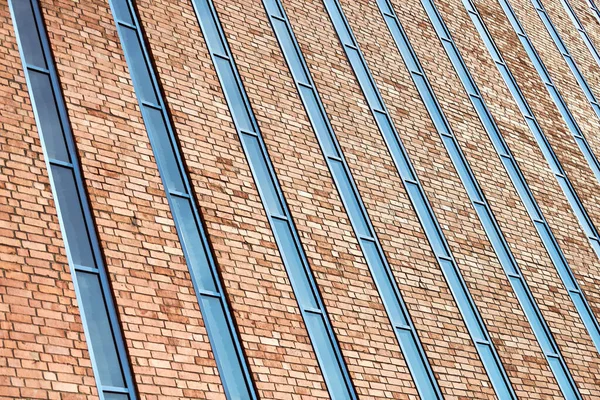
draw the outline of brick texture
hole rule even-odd
[[[40,0],[64,96],[139,395],[146,400],[221,399],[225,396],[107,0]],[[328,399],[329,395],[190,0],[136,0],[136,6],[172,122],[260,399]],[[361,399],[419,399],[417,391],[346,213],[261,2],[213,0],[234,57],[357,392]],[[0,399],[96,399],[97,393],[42,153],[6,1],[0,6]],[[282,0],[346,159],[446,399],[496,399],[494,391],[333,28],[321,0]],[[519,398],[561,399],[560,390],[456,172],[373,0],[340,1],[468,286]],[[419,0],[391,1],[423,65],[443,109],[585,399],[600,398],[599,357],[533,225],[438,40]],[[437,4],[596,315],[600,316],[600,264],[462,5],[460,0],[437,0]],[[477,0],[477,6],[593,220],[600,225],[599,186],[495,0]],[[600,155],[600,124],[528,0],[510,0],[596,153]],[[557,0],[543,1],[589,82],[596,88],[600,71]],[[594,41],[600,45],[600,28],[582,0],[571,0]]]
[[[97,393],[67,262],[63,243],[31,106],[7,3],[0,3],[0,126],[0,399],[76,399],[95,398]]]

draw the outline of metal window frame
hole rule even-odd
[[[589,7],[592,14],[598,23],[600,24],[600,11],[594,1],[595,0],[585,0]]]
[[[264,7],[295,84],[297,91],[306,111],[329,169],[354,231],[389,318],[395,334],[418,391],[422,398],[442,398],[442,395],[415,328],[394,277],[393,272],[386,257],[359,192],[314,82],[283,6],[280,0],[263,0]]]
[[[106,394],[122,394],[133,400],[138,398],[123,336],[120,327],[118,315],[114,301],[109,279],[86,190],[77,150],[53,57],[40,6],[38,0],[8,0],[28,89],[45,160],[62,236],[79,307],[81,319],[100,400],[104,400]],[[108,319],[106,322],[109,326],[116,352],[115,356],[119,364],[112,367],[120,369],[124,383],[124,387],[116,387],[103,384],[99,371],[99,366],[93,348],[89,345],[92,340],[90,334],[89,321],[91,317],[81,301],[83,295],[77,277],[79,272],[93,274],[98,278],[101,292],[103,297],[97,300],[103,302]],[[68,169],[72,174],[74,186],[77,192],[77,198],[86,231],[89,250],[93,256],[94,266],[85,266],[74,263],[65,226],[65,216],[72,211],[61,204],[58,194],[61,190],[53,174],[53,167]],[[46,138],[43,133],[44,121],[38,112],[38,106],[34,98],[34,92],[30,79],[30,71],[45,75],[49,80],[61,127],[62,137],[70,162],[51,158],[48,152]],[[37,33],[40,49],[46,64],[45,68],[30,64],[26,60],[22,44],[22,35],[35,32]],[[19,26],[13,9],[15,1],[26,1],[30,3],[35,26]]]
[[[541,313],[504,236],[478,183],[434,94],[427,78],[407,40],[398,49],[406,63],[413,81],[419,93],[462,182],[487,236],[501,264],[552,370],[565,394],[569,397],[580,398],[578,390],[546,322]],[[344,43],[344,49],[364,92],[368,92],[365,88],[369,83],[371,92],[376,93],[380,106],[385,107],[384,102],[355,39],[343,14],[338,0],[324,0],[332,21],[337,25],[344,21],[346,32],[342,37],[338,31],[344,27],[335,28],[343,44],[343,37],[351,38],[350,48]],[[356,51],[370,82],[363,82],[350,55],[349,48]],[[373,112],[373,100],[366,96],[369,105]],[[336,11],[340,16],[332,16]],[[401,40],[401,35],[393,38]]]
[[[276,175],[257,121],[247,95],[212,0],[191,0],[223,91],[237,132],[249,165],[262,202],[295,295],[328,390],[333,399],[358,399],[327,312],[301,243],[296,227]],[[257,143],[259,154],[251,151],[251,143]],[[225,82],[227,76],[233,78],[234,82]],[[286,243],[293,244],[293,248],[285,247]],[[241,99],[242,105],[233,101]],[[260,172],[266,173],[268,176],[261,176]],[[294,259],[301,264],[296,266]],[[242,128],[243,123],[250,125]],[[233,88],[226,84],[235,84]]]
[[[557,87],[555,85],[546,67],[534,46],[517,17],[510,3],[506,0],[498,0],[500,5],[539,76],[554,102],[579,148],[589,165],[596,179],[600,182],[600,163],[593,152],[582,131],[571,112]],[[581,75],[572,58],[563,43],[563,51],[552,37],[553,41],[563,56],[568,55],[565,59],[596,114],[600,119],[600,105],[596,100],[591,91],[586,92],[582,83],[577,77],[575,70]],[[469,0],[462,0],[466,8],[475,8],[474,4]],[[547,29],[549,29],[544,20],[539,12],[538,7],[535,8]]]
[[[565,11],[571,20],[576,29],[579,33],[581,37],[597,65],[600,67],[600,54],[596,48],[588,34],[586,29],[582,22],[577,15],[571,4],[569,0],[560,0],[561,3]]]
[[[577,65],[575,60],[551,19],[541,0],[530,0],[538,15],[558,50],[560,52],[591,106],[598,118],[600,118],[600,105],[590,86]],[[591,44],[590,40],[585,41],[587,35],[585,31],[579,30],[580,34],[582,34],[586,45]],[[570,7],[565,5],[564,0],[560,0],[568,11]],[[501,4],[504,2],[509,2],[506,0],[501,0]],[[516,14],[514,14],[515,21],[517,19]],[[569,15],[572,19],[573,14]]]
[[[533,195],[519,166],[500,131],[498,126],[449,31],[432,0],[421,0],[438,37],[450,60],[479,118],[526,209],[534,225],[586,328],[596,348],[600,353],[600,326],[575,277],[573,272],[548,223]],[[509,90],[513,95],[525,121],[529,127],[548,163],[564,191],[567,198],[572,205],[576,216],[586,232],[591,231],[588,237],[598,252],[600,245],[597,232],[570,183],[560,163],[556,157],[521,91],[496,48],[491,48],[490,52],[495,63],[504,78]],[[485,42],[493,44],[491,36]]]
[[[256,391],[234,322],[208,238],[184,163],[171,121],[148,50],[135,7],[131,0],[108,0],[109,2],[131,76],[136,95],[172,215],[198,301],[225,393],[228,398],[257,399]],[[132,66],[134,55],[124,42],[126,29],[132,30],[138,40],[139,50],[144,63]],[[158,152],[160,143],[158,135],[166,135],[171,152],[167,157]],[[136,75],[133,71],[140,72],[145,70],[145,79],[149,81],[152,87],[142,89],[141,82],[136,81]],[[157,126],[151,125],[150,115],[155,113],[162,118],[162,125]],[[143,98],[144,90],[152,90],[157,103],[153,103]],[[175,185],[170,179],[173,172],[178,172],[180,181]],[[118,14],[125,11],[117,6],[119,1],[129,12],[128,18]],[[176,170],[168,169],[176,166]],[[211,280],[207,284],[206,277]],[[184,191],[179,190],[180,184]]]

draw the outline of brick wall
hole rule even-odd
[[[225,399],[219,376],[107,1],[40,0],[126,344],[137,389],[142,399]],[[136,0],[136,5],[185,162],[260,399],[311,399],[329,396],[190,1]],[[216,8],[323,299],[360,399],[418,398],[417,391],[313,131],[260,1],[214,0]],[[47,399],[97,398],[97,393],[8,7],[3,1],[0,8],[0,399],[31,398]],[[321,1],[282,0],[350,168],[445,398],[496,398],[490,382]],[[374,0],[340,0],[346,14],[468,286],[519,397],[535,399],[563,397],[447,153],[421,101]],[[518,263],[584,397],[600,397],[599,357],[530,219],[464,91],[418,0],[392,2]],[[600,263],[459,0],[440,0],[436,2],[596,315],[600,316]],[[599,186],[495,0],[478,0],[477,5],[594,222],[600,223]],[[596,153],[600,154],[599,123],[528,0],[510,0]],[[596,86],[598,68],[557,0],[543,1],[589,82]],[[588,13],[584,0],[571,0],[593,39],[600,44],[600,27]]]

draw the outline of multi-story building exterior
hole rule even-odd
[[[435,399],[599,399],[600,395],[600,68],[600,9],[590,0],[0,0],[0,399]]]

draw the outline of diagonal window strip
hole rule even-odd
[[[457,165],[457,169],[471,199],[475,201],[482,201],[483,195],[478,191],[474,176],[469,177],[464,175],[470,175],[468,166],[458,150],[458,144],[453,137],[453,133],[441,108],[410,42],[389,0],[376,0],[378,7],[411,76],[416,87],[437,131],[441,135],[442,141],[446,144],[453,162]],[[473,337],[484,366],[500,399],[515,399],[516,396],[497,354],[493,353],[494,357],[490,357],[491,353],[484,351],[478,341],[478,337]],[[468,327],[469,318],[465,318]],[[488,215],[487,219],[491,219]]]
[[[210,53],[238,134],[252,173],[293,289],[330,396],[336,400],[353,399],[357,398],[350,376],[306,256],[266,148],[264,141],[234,60],[212,0],[191,0]]]
[[[555,104],[566,123],[577,144],[589,165],[596,179],[600,182],[600,163],[596,157],[579,126],[558,89],[554,84],[547,69],[526,33],[511,6],[507,0],[498,0],[519,40],[522,45]],[[478,30],[486,29],[476,25],[483,24],[483,20],[475,18],[473,14],[477,14],[475,7],[470,0],[462,0]],[[573,72],[572,66],[576,67],[570,55],[564,59],[566,60]],[[596,113],[600,116],[598,103],[594,99],[592,105]],[[569,54],[563,45],[562,55]],[[559,46],[556,40],[555,45]],[[590,100],[587,93],[586,96]]]
[[[100,399],[136,400],[137,396],[124,341],[121,331],[108,277],[94,223],[78,158],[77,151],[53,59],[38,0],[8,0],[10,8],[31,101],[42,146],[72,277],[76,293],[89,352]]]
[[[529,215],[532,220],[545,247],[580,315],[596,348],[600,353],[600,327],[560,247],[530,189],[522,173],[484,99],[437,9],[433,0],[422,0],[425,9],[439,38],[477,113],[486,132],[490,138]],[[574,190],[560,163],[556,157],[529,106],[508,69],[501,67],[504,63],[499,54],[495,52],[495,48],[490,49],[500,71],[521,112],[565,194],[598,256],[600,256],[600,239],[596,229]],[[487,36],[486,43],[493,44],[493,39]]]
[[[517,163],[499,129],[447,28],[432,0],[422,0],[425,9],[439,38],[465,89],[480,119],[528,212],[548,253],[572,299],[598,351],[600,352],[600,327],[563,253],[531,191]],[[523,116],[574,211],[596,254],[600,257],[600,238],[597,231],[570,182],[563,168],[548,142],[538,122],[510,71],[494,45],[493,40],[487,31],[481,31],[486,37],[485,42],[497,66],[517,104]]]
[[[588,5],[593,15],[594,16],[598,23],[600,23],[600,11],[595,3],[595,1],[593,0],[586,0],[586,2]]]
[[[535,138],[558,181],[592,246],[598,257],[600,257],[600,235],[575,191],[564,169],[560,163],[547,138],[543,132],[524,95],[520,89],[514,76],[510,70],[492,38],[479,13],[472,2],[464,0],[463,2],[474,25],[477,30],[518,106]],[[435,9],[431,8],[430,15],[435,16]],[[449,48],[447,41],[443,41],[445,47]],[[577,126],[568,124],[569,128]],[[430,4],[430,0],[424,5]],[[437,20],[441,20],[438,15]]]
[[[600,106],[590,86],[577,65],[574,58],[554,25],[541,0],[531,0],[532,4],[558,50],[560,52],[591,106],[599,119],[600,117]],[[583,34],[585,39],[585,31],[578,31]],[[508,5],[508,0],[501,0],[501,3],[505,1]],[[565,5],[564,0],[561,0],[563,6]],[[586,41],[586,45],[591,44],[592,43]],[[515,21],[517,19],[516,14],[514,14]]]
[[[219,373],[227,398],[232,399],[257,399],[249,370],[219,276],[217,268],[191,187],[190,179],[184,167],[179,147],[176,140],[173,128],[143,36],[136,12],[130,0],[109,0],[144,122],[174,220],[176,228],[185,257],[214,355]]]
[[[421,67],[408,41],[404,41],[398,48],[404,59],[416,87],[424,103],[475,209],[485,231],[509,280],[538,341],[565,395],[569,398],[581,398],[548,326],[541,313],[514,257],[483,193],[460,147]],[[354,38],[337,0],[325,0],[326,7],[337,30],[341,39],[353,69],[365,93],[376,93],[377,102],[373,102],[367,95],[367,100],[375,115],[379,114],[376,107],[382,107],[381,113],[387,116],[387,121],[391,121],[378,89]],[[385,8],[385,12],[395,21],[398,21],[388,3],[381,3]],[[395,40],[402,39],[403,31],[392,31]],[[352,38],[350,42],[344,42],[343,37]],[[397,131],[391,130],[394,136],[398,136]],[[396,28],[402,28],[397,23]],[[390,22],[389,16],[385,21]]]
[[[551,332],[534,299],[495,219],[487,202],[484,198],[482,203],[472,200],[499,259],[507,274],[519,301],[529,321],[559,386],[566,398],[582,398],[561,354]],[[433,2],[429,0],[421,0],[437,32],[442,32],[446,41],[442,40],[445,48],[453,48],[445,43],[451,43],[451,38]],[[546,243],[556,242],[549,237],[551,233],[538,207],[531,207],[536,204],[532,202],[525,202],[528,211],[534,220],[534,224],[541,236],[546,234],[547,238],[541,238]],[[462,152],[458,151],[455,155],[450,151],[453,160],[460,153],[466,169],[458,168],[459,174],[463,180],[468,180],[470,175],[473,182],[477,186],[475,178],[470,170]],[[495,146],[500,146],[501,159],[512,159],[510,152],[504,141],[493,140]],[[474,88],[474,83],[465,68],[459,72],[460,78]],[[514,184],[523,194],[521,198],[526,198],[526,184],[524,180],[513,180]],[[477,96],[476,107],[480,116],[484,104],[481,97]],[[511,166],[513,173],[508,172],[512,179],[522,174],[518,174],[516,163]],[[483,38],[487,45],[493,45],[492,38],[488,35]],[[456,51],[450,59],[455,63],[460,55]],[[560,277],[568,278],[573,276],[566,273]],[[574,278],[568,285],[572,288],[575,283]],[[467,6],[468,11],[472,15],[472,10]],[[455,165],[459,165],[460,161],[455,161]],[[478,188],[477,192],[481,193],[482,189]],[[564,268],[569,269],[565,262]],[[553,261],[560,258],[556,256]],[[491,126],[487,123],[486,128]]]
[[[585,28],[583,24],[572,7],[569,0],[560,0],[563,7],[574,25],[579,33],[581,37],[595,61],[600,68],[600,54],[594,45]]]
[[[310,120],[328,166],[360,245],[388,315],[401,349],[420,395],[424,399],[443,398],[419,339],[388,262],[353,178],[304,58],[280,0],[262,0],[279,44],[287,63],[308,116]],[[453,261],[442,238],[439,234],[432,242],[432,246],[440,250],[439,254],[446,258],[445,263],[453,270]],[[428,219],[426,223],[432,226],[436,224],[429,209],[424,209]],[[477,330],[481,332],[481,324],[477,315],[472,315],[472,322],[477,325]],[[460,294],[464,298],[468,298],[468,294],[463,287]],[[480,338],[489,343],[489,337]],[[417,198],[424,199],[420,192]]]

